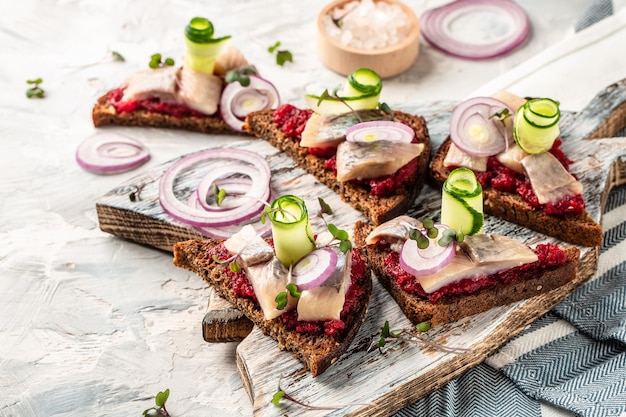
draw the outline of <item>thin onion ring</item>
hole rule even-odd
[[[182,172],[202,162],[210,160],[235,160],[247,162],[257,170],[257,174],[252,177],[251,189],[269,189],[271,175],[269,165],[265,158],[253,152],[241,149],[231,148],[214,148],[188,155],[178,160],[169,167],[161,177],[159,184],[159,201],[164,211],[175,219],[192,226],[225,226],[241,223],[259,203],[251,199],[238,207],[225,213],[217,211],[209,212],[191,206],[177,198],[174,192],[175,181]]]
[[[436,48],[450,55],[462,58],[477,60],[498,57],[511,51],[524,43],[530,32],[530,25],[528,17],[524,10],[512,0],[458,0],[426,11],[421,18],[421,33],[428,42]],[[485,12],[484,11],[497,13],[504,16],[510,23],[509,31],[499,38],[489,42],[472,41],[471,37],[465,36],[461,39],[455,36],[450,26],[464,14]]]
[[[220,100],[220,114],[223,120],[234,130],[242,132],[246,115],[253,111],[258,111],[266,109],[276,109],[280,104],[280,99],[278,91],[274,85],[269,81],[257,76],[249,75],[250,83],[248,86],[244,87],[237,81],[227,84],[222,93]],[[249,97],[259,96],[263,105],[256,105],[247,109],[243,109],[243,104],[237,99]]]
[[[86,138],[79,144],[75,154],[75,158],[78,164],[84,169],[91,172],[99,174],[115,174],[125,172],[134,169],[148,161],[150,158],[150,152],[141,142],[126,136],[120,134],[109,132],[104,133],[97,133]]]

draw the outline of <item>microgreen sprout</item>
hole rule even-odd
[[[44,98],[45,95],[45,91],[39,85],[43,82],[42,78],[37,78],[35,79],[27,80],[26,83],[31,86],[26,92],[26,96],[29,98]]]
[[[288,296],[295,298],[300,298],[301,294],[296,285],[292,283],[286,284],[286,291],[280,293],[276,296],[275,301],[277,304],[277,310],[284,310],[288,302]],[[290,269],[290,275],[291,273],[291,267]]]
[[[160,392],[156,395],[155,400],[156,407],[152,407],[143,411],[143,416],[150,416],[171,417],[167,410],[165,406],[167,400],[168,400],[170,392],[169,388],[164,391]]]
[[[328,230],[335,239],[339,241],[339,247],[343,253],[347,253],[347,251],[351,250],[352,246],[348,233],[344,230],[340,229],[335,225],[331,223],[327,223],[325,217],[324,219],[324,214],[332,215],[332,210],[330,206],[320,197],[318,197],[318,201],[320,205],[320,210],[318,216],[323,220],[326,225]]]
[[[379,103],[379,109],[384,113],[390,116],[391,120],[392,121],[396,120],[395,119],[394,113],[388,104],[383,102],[384,103]]]
[[[504,123],[505,120],[513,116],[511,112],[510,112],[508,108],[504,108],[500,111],[496,112],[488,117],[490,118],[488,119],[494,118]]]
[[[110,51],[110,53],[112,61],[117,62],[124,62],[125,60],[124,56],[118,52],[114,51]]]
[[[242,87],[246,87],[250,85],[250,79],[249,75],[258,75],[258,72],[255,67],[251,66],[246,66],[231,70],[226,73],[225,78],[226,83],[239,82]]]
[[[239,254],[237,254],[233,255],[226,259],[219,259],[217,255],[214,254],[212,258],[215,263],[220,264],[228,264],[229,268],[232,272],[237,273],[241,272],[241,267],[237,262],[237,260],[239,256]]]
[[[334,405],[314,406],[301,401],[286,392],[281,386],[282,375],[279,379],[277,390],[274,394],[272,398],[271,403],[278,406],[283,400],[288,401],[292,403],[300,406],[308,410],[335,410],[348,407],[355,406],[363,406],[374,407],[377,405],[373,403],[350,403]]]
[[[168,57],[163,60],[163,58],[161,54],[160,53],[156,53],[152,55],[151,54],[151,58],[149,62],[149,67],[153,69],[154,69],[165,66],[174,66],[175,62],[173,58]]]
[[[287,50],[282,49],[278,49],[281,45],[281,41],[277,41],[273,46],[268,47],[268,52],[272,54],[276,53],[276,65],[283,66],[287,62],[293,62],[293,57],[291,52]]]
[[[440,246],[444,247],[451,243],[454,239],[461,244],[464,238],[462,231],[457,232],[453,229],[449,229],[443,230],[439,235],[439,229],[435,225],[433,219],[425,219],[422,223],[424,229],[426,233],[423,233],[421,229],[411,228],[409,232],[409,238],[415,240],[419,249],[426,249],[430,244],[430,239],[434,240],[438,238],[437,243]]]
[[[359,113],[350,106],[350,105],[345,99],[338,95],[338,90],[336,89],[333,90],[331,94],[326,88],[319,97],[317,104],[318,106],[325,100],[336,100],[340,102],[346,106],[356,117],[359,122],[363,122],[362,118],[361,118]]]
[[[471,350],[467,348],[451,347],[435,342],[430,336],[426,334],[431,328],[431,324],[427,321],[416,324],[412,329],[407,330],[403,329],[391,330],[388,321],[385,321],[381,331],[381,335],[377,342],[372,344],[368,350],[370,352],[377,347],[380,353],[384,353],[382,348],[387,345],[388,340],[420,344],[443,352],[454,353],[465,353]]]
[[[140,195],[141,192],[145,185],[145,184],[141,183],[143,184],[135,185],[133,186],[134,190],[130,192],[128,196],[130,201],[133,202],[139,201],[141,200]]]

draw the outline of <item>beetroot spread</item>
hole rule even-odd
[[[418,168],[417,159],[414,159],[400,169],[394,174],[373,179],[361,180],[354,180],[353,182],[369,187],[371,193],[378,196],[391,194],[412,178]],[[310,109],[300,109],[290,104],[286,104],[279,107],[274,114],[274,122],[281,130],[285,135],[299,141],[306,124],[312,113]],[[332,170],[336,175],[336,162],[335,158],[336,148],[332,147],[322,148],[309,147],[307,151],[311,154],[326,160],[324,164],[325,169]]]
[[[124,87],[110,91],[108,98],[109,102],[113,105],[118,113],[126,112],[130,112],[138,110],[145,110],[153,112],[167,114],[179,118],[189,116],[193,116],[202,117],[204,114],[191,109],[183,104],[170,102],[161,102],[158,98],[154,98],[139,100],[135,100],[121,101],[123,95]]]
[[[585,204],[581,194],[579,194],[567,197],[555,203],[549,203],[544,205],[540,204],[532,188],[529,180],[526,176],[516,172],[504,166],[494,157],[489,157],[486,172],[475,172],[476,175],[484,190],[491,187],[497,190],[520,195],[528,204],[535,208],[542,210],[548,214],[555,215],[581,215],[585,209]],[[558,138],[550,151],[561,163],[568,170],[572,162],[564,154],[560,148],[561,142]]]
[[[359,298],[363,293],[361,285],[366,278],[365,267],[365,263],[354,249],[352,253],[351,276],[351,284],[346,292],[344,306],[340,314],[341,320],[313,321],[298,321],[296,309],[286,312],[281,315],[281,319],[285,326],[300,333],[315,334],[324,334],[331,337],[341,338],[346,325],[344,320],[354,309],[358,307]],[[234,272],[225,266],[224,270],[226,274],[232,281],[232,289],[235,295],[242,297],[249,298],[256,301],[254,290],[244,271],[238,272]],[[215,254],[219,260],[224,260],[232,257],[229,251],[222,245],[217,245],[210,250],[209,255],[212,259]]]
[[[400,287],[407,292],[413,294],[434,304],[442,297],[448,295],[461,295],[474,293],[484,288],[495,286],[501,284],[509,284],[523,280],[530,276],[534,271],[553,269],[567,263],[567,254],[556,245],[550,243],[537,245],[534,250],[538,257],[538,261],[502,271],[492,275],[467,278],[457,282],[449,284],[434,292],[429,294],[425,292],[415,277],[407,272],[400,266],[398,253],[390,250],[386,242],[378,242],[388,253],[384,261],[385,270],[393,276]]]

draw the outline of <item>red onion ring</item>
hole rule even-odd
[[[527,14],[518,4],[511,0],[456,0],[439,7],[428,10],[421,17],[421,32],[425,39],[436,48],[452,56],[476,60],[498,57],[511,51],[524,43],[530,33],[530,24]],[[505,33],[492,40],[472,39],[463,32],[455,33],[453,26],[457,24],[467,28],[467,22],[458,23],[460,19],[471,14],[477,15],[476,20],[480,17],[479,13],[495,13],[506,20],[509,24]]]
[[[160,203],[164,211],[175,219],[192,226],[223,226],[234,225],[250,219],[252,213],[258,206],[259,202],[251,198],[244,202],[238,207],[225,211],[208,211],[196,207],[192,207],[177,198],[174,192],[174,187],[176,180],[182,173],[200,163],[213,160],[218,162],[231,161],[245,162],[255,169],[255,173],[251,177],[250,189],[255,190],[269,190],[271,175],[269,165],[265,158],[253,152],[241,149],[231,148],[215,148],[188,155],[175,162],[165,172],[160,179],[159,188]]]
[[[280,104],[280,100],[278,91],[272,83],[260,77],[253,75],[249,75],[250,83],[248,86],[244,87],[237,81],[227,84],[222,93],[220,100],[220,114],[222,118],[233,130],[242,132],[246,115],[254,111],[258,111],[268,109],[276,109]]]
[[[431,244],[425,249],[419,249],[415,240],[411,239],[407,239],[402,248],[399,261],[402,268],[407,272],[416,277],[430,275],[439,271],[449,264],[456,254],[456,242],[454,241],[445,246],[440,246],[435,239],[429,239]],[[446,225],[437,224],[434,226],[441,232],[449,228]],[[426,231],[422,230],[423,234]]]
[[[352,142],[360,142],[369,143],[374,141],[383,140],[395,142],[399,142],[410,143],[415,136],[415,131],[408,126],[400,122],[388,121],[371,121],[367,122],[362,122],[349,127],[346,132],[346,140]]]
[[[126,136],[110,132],[100,133],[89,136],[80,143],[76,151],[75,156],[77,163],[84,169],[91,172],[99,174],[115,174],[125,172],[134,169],[148,161],[150,158],[150,152],[141,142]]]
[[[267,221],[263,224],[258,216],[250,220],[236,225],[210,227],[210,226],[199,227],[199,226],[193,227],[207,237],[215,239],[227,239],[236,233],[239,232],[244,225],[252,225],[258,234],[263,237],[269,236],[271,232],[271,222]],[[192,193],[189,198],[188,203],[191,206],[201,209],[202,207],[199,202],[197,193]],[[273,200],[278,195],[271,189],[269,200]],[[237,188],[231,184],[227,187],[232,190]]]
[[[475,97],[464,101],[455,107],[450,118],[450,137],[452,141],[460,150],[468,154],[476,156],[489,156],[498,154],[506,150],[512,139],[512,129],[509,135],[510,124],[503,125],[501,121],[495,117],[491,117],[496,113],[508,109],[511,115],[514,115],[514,111],[503,102],[491,97]],[[481,126],[488,134],[487,140],[478,140],[472,137],[469,131],[476,126]]]
[[[338,259],[338,254],[329,247],[316,249],[306,255],[296,263],[293,269],[293,277],[296,285],[299,290],[306,290],[314,288],[324,283],[333,273],[337,267]]]
[[[219,211],[224,214],[226,210],[233,209],[226,206],[212,206],[208,204],[206,196],[213,193],[213,184],[217,182],[220,178],[235,174],[242,174],[251,179],[259,173],[255,167],[241,163],[233,163],[235,164],[220,165],[207,173],[200,182],[197,189],[198,199],[203,208],[208,211]],[[256,188],[249,186],[245,196],[252,201],[257,203],[259,210],[249,213],[250,217],[258,214],[263,208],[261,201],[267,201],[269,194],[269,187],[261,188]]]

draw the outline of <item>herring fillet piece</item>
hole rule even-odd
[[[325,116],[313,113],[307,122],[301,136],[300,145],[304,147],[319,147],[323,148],[330,147],[334,147],[345,140],[347,130],[352,126],[362,122],[381,120],[391,120],[390,116],[378,110],[372,109],[343,113],[339,115]]]
[[[190,70],[183,67],[178,71],[178,98],[191,109],[198,111],[204,114],[211,115],[217,112],[223,84],[222,79],[217,76],[201,72]]]
[[[549,152],[541,152],[543,153],[529,155],[521,160],[521,162],[531,183],[531,186],[537,197],[540,204],[544,204],[558,201],[570,195],[582,194],[583,188],[582,184],[571,175],[560,162],[560,161]]]
[[[139,100],[153,98],[158,98],[164,101],[177,101],[177,68],[168,66],[140,71],[131,75],[126,79],[124,93],[121,101]]]
[[[337,180],[341,182],[357,179],[365,179],[376,178],[394,173],[400,168],[421,154],[424,148],[424,144],[418,143],[404,143],[381,140],[368,143],[364,143],[350,142],[346,141],[338,144],[336,156]]]

